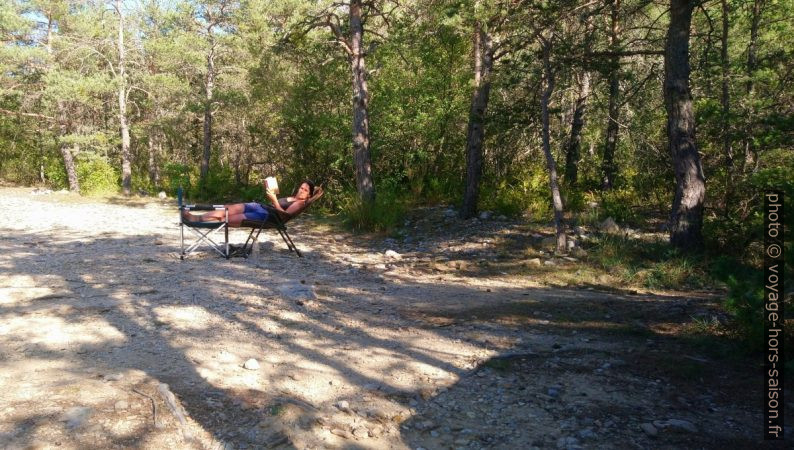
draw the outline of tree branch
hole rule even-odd
[[[54,117],[33,113],[27,113],[23,112],[4,109],[0,108],[0,112],[8,114],[12,114],[26,117],[30,117],[42,119],[50,121],[55,121]]]

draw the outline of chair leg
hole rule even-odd
[[[224,228],[226,232],[226,236],[228,236],[228,225],[224,223],[215,228],[209,229],[206,232],[202,232],[194,228],[189,228],[198,238],[186,249],[182,250],[181,260],[188,256],[203,243],[207,245],[224,257],[228,259],[229,257],[228,244],[228,237],[223,244],[218,244],[212,239],[212,235],[220,230],[220,228]]]
[[[180,259],[183,260],[185,259],[184,240],[184,226],[180,219],[180,248],[181,250],[180,255]]]
[[[298,257],[302,257],[302,255],[292,240],[287,231],[285,227],[284,229],[279,229],[279,233],[283,236],[282,237],[287,244],[290,251],[294,251],[297,255]]]

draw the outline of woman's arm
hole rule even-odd
[[[294,200],[292,204],[285,210],[280,204],[276,195],[270,190],[266,190],[265,195],[270,201],[274,208],[279,211],[284,212],[290,215],[295,215],[302,211],[305,207],[306,202],[303,200]]]
[[[265,195],[270,201],[273,207],[279,211],[286,212],[280,205],[277,197],[270,189],[266,189],[265,191]]]

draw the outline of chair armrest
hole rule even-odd
[[[193,210],[198,211],[204,211],[221,210],[228,209],[223,205],[206,205],[197,204],[193,205],[182,205],[179,210],[189,211]]]

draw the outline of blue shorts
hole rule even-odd
[[[263,221],[268,218],[268,212],[261,204],[254,202],[249,203],[245,203],[244,215],[247,220],[252,220]]]

